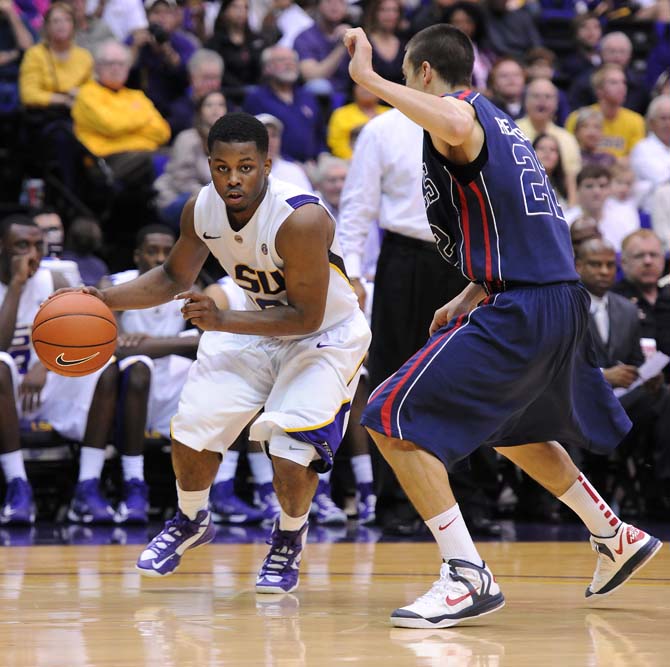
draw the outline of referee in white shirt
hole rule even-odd
[[[423,130],[396,109],[373,118],[363,128],[356,142],[354,152],[341,197],[338,233],[348,274],[361,300],[366,297],[361,281],[366,241],[371,228],[377,221],[384,234],[375,277],[371,324],[373,333],[368,366],[372,389],[393,373],[426,342],[434,312],[462,290],[468,284],[460,272],[446,263],[437,252],[435,241],[426,217],[422,188],[422,158]],[[417,516],[385,461],[374,449],[375,483],[378,497],[377,514],[381,524],[397,532],[412,532]]]

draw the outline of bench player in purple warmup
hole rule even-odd
[[[407,363],[374,391],[362,420],[438,543],[443,560],[439,578],[429,592],[391,614],[392,625],[415,628],[446,627],[498,610],[505,599],[491,572],[477,552],[450,487],[447,468],[481,446],[493,446],[576,512],[591,533],[591,547],[598,553],[596,570],[585,596],[601,597],[614,591],[657,552],[662,543],[642,530],[621,522],[583,476],[558,441],[605,454],[614,449],[631,425],[592,359],[588,331],[589,298],[575,271],[568,227],[546,175],[530,143],[511,118],[471,88],[473,47],[463,32],[444,24],[422,30],[409,41],[403,65],[406,87],[389,82],[373,72],[370,44],[361,28],[347,30],[344,40],[351,56],[350,71],[353,80],[392,105],[424,128],[424,191],[427,216],[443,259],[457,266],[471,282],[460,295],[435,312],[428,342]]]

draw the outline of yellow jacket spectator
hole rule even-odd
[[[353,102],[337,109],[332,113],[328,126],[327,143],[333,155],[343,159],[351,159],[353,152],[353,143],[351,139],[352,131],[359,129],[372,118],[390,109],[378,103],[379,99],[358,85],[354,85]]]
[[[22,104],[27,107],[47,107],[52,106],[71,107],[80,87],[91,79],[93,74],[93,58],[88,51],[74,44],[74,22],[72,10],[68,5],[62,2],[54,2],[45,13],[44,32],[44,42],[31,47],[26,51],[20,68],[19,79],[19,91]]]
[[[154,151],[170,140],[170,130],[169,126],[146,95],[141,91],[125,87],[115,90],[109,88],[96,81],[91,81],[82,88],[72,110],[75,133],[79,141],[97,156],[105,157],[111,154],[133,151]]]
[[[592,85],[598,102],[590,107],[598,109],[603,115],[602,138],[598,150],[611,154],[617,158],[628,156],[636,143],[644,138],[646,133],[644,118],[639,114],[622,106],[626,97],[627,87],[624,73],[621,67],[615,64],[607,64],[600,67],[592,76]],[[574,134],[579,110],[575,110],[568,117],[565,125],[567,130]]]

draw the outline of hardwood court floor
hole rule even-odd
[[[647,667],[670,665],[670,550],[666,545],[637,578],[612,597],[590,605],[583,596],[595,562],[587,543],[482,543],[481,553],[492,565],[507,598],[507,607],[469,627],[431,631],[392,629],[387,621],[388,611],[426,591],[436,574],[437,554],[433,544],[308,544],[300,591],[282,598],[254,595],[254,574],[266,550],[265,544],[215,544],[188,554],[179,573],[162,580],[143,579],[132,568],[141,546],[47,546],[0,548],[0,665],[8,667],[208,667],[248,665],[290,667],[338,665],[492,667],[556,666]]]

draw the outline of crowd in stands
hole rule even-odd
[[[42,292],[66,283],[104,284],[128,279],[162,261],[178,234],[181,208],[209,179],[206,136],[215,119],[233,109],[257,116],[269,131],[273,175],[319,194],[337,220],[367,176],[392,182],[394,164],[421,172],[420,162],[399,146],[412,133],[389,114],[382,146],[371,134],[357,145],[361,129],[392,111],[349,79],[343,35],[348,26],[363,25],[371,40],[375,70],[400,84],[405,46],[414,33],[438,22],[448,22],[466,32],[476,49],[472,86],[511,116],[534,147],[540,164],[528,165],[551,183],[572,236],[578,272],[592,296],[592,331],[599,365],[634,422],[634,429],[610,461],[575,452],[613,506],[631,514],[664,517],[670,509],[670,368],[630,391],[642,363],[657,351],[670,353],[670,0],[143,0],[0,0],[0,325],[0,412],[6,415],[17,391],[24,406],[0,421],[0,456],[7,492],[0,523],[34,520],[31,490],[21,457],[20,433],[35,418],[49,421],[60,434],[79,442],[79,476],[67,513],[73,521],[145,521],[148,492],[140,462],[145,430],[169,436],[163,417],[171,411],[181,380],[172,382],[170,396],[157,395],[162,371],[181,378],[192,360],[198,337],[175,316],[167,328],[124,315],[117,362],[74,389],[52,381],[31,360],[24,333],[30,320],[17,304],[38,275]],[[276,513],[269,463],[257,444],[240,443],[255,485],[242,499],[234,488],[239,452],[229,453],[213,490],[213,503],[221,520],[259,521]],[[365,523],[375,520],[373,473],[364,433],[357,432],[349,449],[353,473],[334,492],[340,506],[347,493],[359,499],[352,509]],[[474,470],[486,469],[487,518],[495,520],[500,498],[518,498],[518,511],[545,507],[546,497],[492,461]],[[402,204],[377,197],[363,213],[375,221],[353,277],[362,279],[361,305],[369,311],[384,220]],[[111,432],[121,458],[122,480],[114,509],[99,487]],[[223,307],[235,307],[240,295],[214,262],[206,263],[198,287],[214,291]],[[76,428],[58,421],[56,403],[39,412],[40,395],[56,400],[71,391],[86,409]],[[323,523],[346,520],[326,477],[321,479],[315,512]],[[392,159],[378,174],[370,162],[375,149]],[[373,327],[373,349],[383,343],[385,331]],[[9,511],[22,503],[23,514]]]

